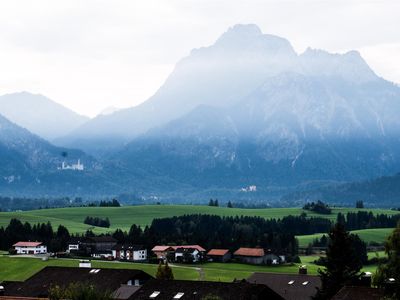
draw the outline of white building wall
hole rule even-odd
[[[15,249],[18,255],[19,254],[46,254],[47,252],[47,246],[41,245],[42,246],[32,247],[28,247],[16,246]]]
[[[134,251],[133,254],[133,260],[135,261],[140,260],[138,261],[143,260],[147,260],[147,250],[141,250],[137,251]]]

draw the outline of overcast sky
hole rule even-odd
[[[227,0],[143,0],[109,1],[81,0],[25,0],[1,0],[0,5],[0,94],[25,90],[42,94],[82,114],[93,116],[108,106],[125,107],[137,105],[151,96],[164,81],[179,59],[189,54],[191,49],[212,44],[229,27],[238,23],[255,23],[265,32],[287,38],[299,53],[309,46],[336,52],[342,52],[353,49],[357,49],[377,73],[389,80],[400,83],[400,0],[250,0],[243,1]]]

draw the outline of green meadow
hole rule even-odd
[[[317,275],[320,267],[314,264],[314,260],[318,259],[317,255],[311,256],[301,256],[301,264],[292,264],[276,266],[258,266],[235,263],[207,263],[196,265],[171,265],[175,279],[188,280],[201,280],[230,282],[236,279],[241,279],[248,278],[253,272],[280,273],[296,274],[300,265],[305,264],[308,269],[308,274]],[[0,282],[5,280],[10,281],[21,281],[25,280],[47,266],[78,267],[79,260],[69,259],[51,259],[47,261],[43,261],[37,258],[11,257],[7,255],[0,256]],[[117,268],[140,269],[154,276],[157,269],[157,264],[131,263],[101,261],[93,260],[91,265],[95,268]],[[363,271],[375,272],[377,265],[371,265],[365,267]],[[380,257],[385,253],[379,253]],[[370,254],[371,257],[376,254]]]
[[[50,221],[53,226],[64,225],[73,233],[80,233],[84,232],[88,229],[92,229],[98,233],[112,231],[118,228],[128,230],[133,223],[143,227],[150,224],[154,218],[161,218],[191,214],[209,214],[223,216],[259,216],[267,219],[274,218],[281,218],[290,215],[298,215],[305,213],[310,217],[322,217],[335,220],[339,212],[343,213],[361,211],[373,211],[374,214],[382,214],[393,215],[399,212],[390,210],[372,209],[333,208],[333,213],[329,215],[324,215],[311,213],[300,208],[277,208],[255,209],[246,209],[219,207],[184,205],[147,205],[143,206],[105,207],[82,207],[51,209],[46,209],[18,212],[0,212],[0,226],[6,226],[9,222],[11,218],[15,218],[32,223],[45,222]],[[86,216],[109,218],[111,223],[111,228],[107,229],[86,225],[82,222]]]
[[[373,242],[380,243],[384,243],[388,236],[393,230],[392,228],[378,228],[374,229],[370,229],[356,230],[351,232],[360,236],[359,237],[367,243]],[[299,246],[302,247],[308,247],[306,246],[314,240],[314,239],[319,238],[324,234],[322,233],[318,233],[316,234],[297,236],[297,238],[299,242]]]

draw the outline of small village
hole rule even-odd
[[[107,260],[114,260],[136,262],[148,262],[150,257],[146,248],[141,245],[127,244],[118,244],[117,240],[111,236],[99,236],[96,237],[72,238],[68,244],[68,248],[65,252],[53,253],[51,254],[47,252],[47,246],[40,242],[20,241],[13,245],[14,250],[12,254],[21,255],[41,255],[45,257],[51,256],[75,258],[89,258]],[[210,249],[208,251],[199,245],[179,245],[175,246],[157,245],[152,248],[150,252],[158,261],[189,264],[205,262],[221,262],[226,263],[232,260],[246,264],[261,265],[278,265],[286,262],[285,255],[279,255],[274,253],[270,249],[256,248],[246,248],[242,247],[231,253],[229,249]]]
[[[22,257],[29,256],[44,260],[74,258],[77,263],[77,267],[56,267],[48,266],[24,282],[3,282],[0,287],[0,299],[47,299],[49,295],[48,287],[57,285],[64,286],[77,281],[82,283],[95,285],[96,289],[112,291],[112,299],[210,299],[206,296],[212,295],[221,298],[209,298],[213,299],[255,299],[292,299],[301,300],[311,299],[321,285],[320,277],[307,274],[307,265],[301,265],[298,270],[298,274],[287,274],[254,272],[249,278],[241,280],[235,280],[231,283],[223,282],[169,280],[155,278],[142,270],[113,268],[108,269],[92,267],[92,262],[98,260],[105,260],[110,262],[159,263],[159,268],[166,268],[173,269],[175,265],[187,264],[200,266],[204,262],[229,263],[233,261],[239,263],[255,265],[280,265],[286,264],[285,255],[274,253],[270,249],[241,247],[232,253],[229,249],[206,249],[199,245],[156,245],[149,251],[141,245],[129,244],[120,244],[111,236],[98,236],[94,237],[71,238],[64,252],[54,253],[49,253],[46,246],[42,242],[20,241],[14,244],[12,254]],[[371,293],[371,289],[380,295],[380,290],[371,288],[371,273],[365,273],[361,278],[357,286],[345,286],[333,299],[347,299],[340,296],[350,293]]]

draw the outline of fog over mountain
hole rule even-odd
[[[377,83],[381,81],[369,67],[357,52],[353,51],[343,54],[331,54],[322,50],[316,50],[308,49],[305,53],[298,55],[287,40],[271,35],[263,34],[256,25],[236,25],[225,33],[211,46],[193,50],[190,55],[177,63],[175,69],[154,96],[139,106],[118,111],[110,115],[101,115],[88,122],[61,141],[66,145],[82,145],[90,142],[101,146],[111,139],[115,145],[125,143],[150,129],[167,123],[181,116],[202,104],[223,107],[231,106],[240,101],[269,80],[280,74],[287,73],[300,74],[309,77],[328,78],[332,81],[342,81],[352,84],[360,84]]]
[[[111,139],[115,145],[124,143],[129,141],[153,127],[161,125],[181,116],[201,104],[210,104],[221,107],[234,104],[264,82],[267,77],[294,67],[298,64],[296,60],[297,56],[289,42],[282,38],[270,35],[263,35],[258,27],[254,25],[237,25],[226,32],[212,46],[193,50],[190,55],[178,62],[174,70],[163,85],[152,97],[142,104],[135,107],[121,110],[109,116],[100,115],[84,125],[62,140],[65,145],[85,145],[90,152],[92,144],[109,146],[108,140]]]
[[[223,35],[213,46],[193,52],[191,56],[179,63],[193,67],[183,76],[178,65],[173,75],[160,90],[170,90],[169,85],[172,79],[183,78],[187,80],[181,87],[181,91],[190,91],[190,96],[181,101],[186,108],[195,103],[203,102],[182,117],[153,129],[135,139],[115,155],[115,159],[120,159],[131,168],[139,167],[202,187],[214,185],[232,188],[254,184],[261,186],[277,185],[282,186],[297,185],[305,182],[342,181],[360,180],[397,172],[400,168],[400,142],[399,138],[400,88],[376,76],[359,54],[354,51],[343,54],[333,54],[320,50],[309,49],[301,55],[294,53],[288,42],[282,39],[261,34],[254,25],[246,26],[236,26]],[[196,67],[201,73],[216,60],[231,69],[216,84],[216,71],[197,77]],[[235,50],[224,55],[225,51],[218,52],[222,48]],[[211,77],[212,84],[203,83]],[[246,47],[250,42],[253,46],[250,50]],[[190,89],[185,89],[189,83],[193,84]],[[203,96],[194,100],[199,93]]]
[[[19,93],[7,94],[0,97],[0,114],[1,114],[13,122],[46,139],[51,140],[58,137],[66,135],[90,119],[88,117],[82,116],[42,95],[25,92],[21,92]]]
[[[57,139],[57,143],[69,147],[82,149],[96,156],[106,167],[102,174],[106,174],[120,193],[131,192],[147,196],[178,200],[197,199],[217,195],[221,198],[279,200],[281,196],[306,186],[313,188],[327,184],[367,180],[400,172],[400,88],[394,84],[378,77],[356,50],[338,55],[309,48],[303,54],[296,53],[288,41],[279,37],[262,33],[256,25],[235,25],[226,32],[211,46],[193,50],[189,56],[180,61],[166,81],[152,97],[139,106],[99,115],[68,134]],[[249,194],[245,187],[257,186],[256,192]]]

